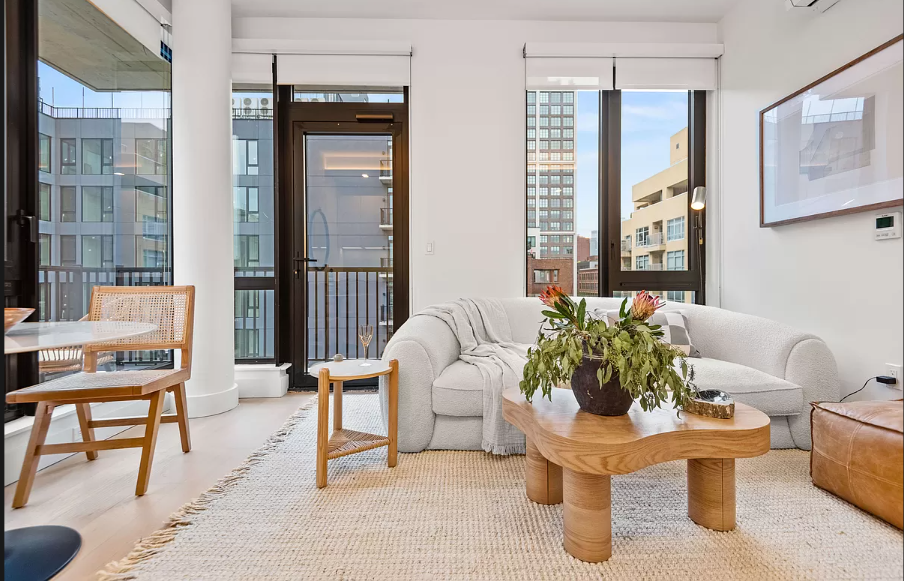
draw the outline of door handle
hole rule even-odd
[[[21,227],[27,228],[28,230],[29,241],[32,243],[37,243],[37,222],[35,216],[26,215],[24,210],[17,210],[16,219],[16,223]]]
[[[294,274],[296,279],[299,278],[299,271],[301,267],[299,263],[313,263],[318,261],[315,259],[305,257],[304,258],[297,257],[293,259],[295,264],[294,267]]]

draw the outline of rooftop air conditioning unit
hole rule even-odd
[[[268,98],[260,98],[260,104],[261,108],[269,108],[270,106],[270,99]]]
[[[820,12],[824,12],[839,2],[841,0],[785,0],[785,6],[787,11],[799,11],[806,10]]]

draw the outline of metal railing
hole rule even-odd
[[[273,108],[232,108],[232,118],[237,119],[262,120],[273,119]]]
[[[41,113],[56,119],[170,119],[171,113],[171,108],[116,108],[112,107],[106,108],[74,107],[56,107],[45,102],[39,100],[39,109]]]
[[[390,267],[333,267],[308,267],[308,360],[312,362],[331,359],[337,352],[348,358],[364,358],[364,350],[357,333],[358,325],[369,324],[373,326],[373,338],[368,350],[368,358],[380,358],[386,345],[394,330],[391,322],[385,315],[391,313],[392,297],[391,284],[384,275],[392,272]]]
[[[643,268],[639,267],[634,269],[640,271],[642,270],[645,271],[663,271],[663,263],[648,263]]]
[[[76,321],[87,313],[93,286],[159,286],[172,284],[172,270],[167,268],[149,268],[126,267],[100,268],[76,266],[40,266],[39,271],[39,299],[42,304],[38,314],[42,321]],[[173,362],[169,350],[148,351],[116,352],[115,359],[116,364],[144,364],[158,365]]]
[[[393,215],[392,208],[380,208],[380,226],[393,226]]]
[[[637,238],[636,245],[637,247],[641,247],[658,246],[664,244],[664,239],[662,233],[654,233],[646,236]]]

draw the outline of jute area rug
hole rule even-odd
[[[523,456],[498,457],[480,452],[439,451],[400,455],[397,468],[387,469],[385,447],[329,462],[329,487],[319,490],[315,486],[316,411],[310,405],[293,416],[257,453],[198,500],[182,508],[160,531],[140,541],[130,555],[101,574],[101,579],[206,580],[391,580],[436,579],[520,580],[537,579],[902,579],[902,532],[810,484],[806,451],[778,451],[737,463],[737,530],[717,533],[696,525],[686,515],[686,463],[673,462],[612,478],[612,559],[602,564],[586,564],[568,555],[562,547],[562,507],[532,504],[524,494]],[[347,395],[344,402],[345,427],[380,433],[377,395]]]

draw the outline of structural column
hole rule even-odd
[[[238,404],[238,393],[234,373],[234,291],[232,170],[231,165],[231,5],[229,0],[173,0],[173,85],[172,89],[173,127],[173,210],[174,280],[176,285],[194,285],[196,289],[192,373],[192,377],[186,384],[189,417],[201,417],[225,412]]]

